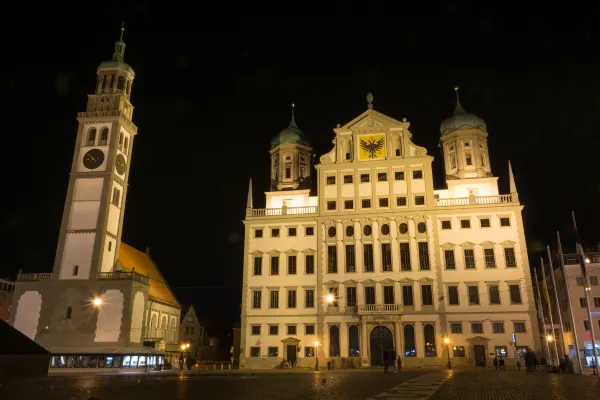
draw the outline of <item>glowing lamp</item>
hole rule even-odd
[[[103,302],[101,298],[97,297],[93,299],[93,305],[97,307],[101,305],[102,305]]]

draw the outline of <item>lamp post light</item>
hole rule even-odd
[[[102,298],[98,297],[97,297],[93,299],[93,305],[97,307],[99,307],[103,302]]]
[[[315,349],[315,371],[318,371],[318,347],[320,343],[317,339],[314,343]]]
[[[448,351],[448,361],[447,365],[448,369],[451,369],[450,349],[450,339],[447,337],[443,339],[444,343],[447,345]]]

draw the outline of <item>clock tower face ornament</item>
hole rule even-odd
[[[126,163],[125,157],[121,154],[118,154],[116,158],[116,170],[120,175],[124,175],[126,171],[127,164]]]
[[[104,152],[99,149],[91,149],[84,155],[83,160],[83,165],[88,169],[92,170],[96,169],[101,166],[104,161],[105,157]]]
[[[362,160],[377,159],[381,159],[385,158],[385,139],[384,134],[378,134],[374,135],[366,135],[359,137],[359,159]]]

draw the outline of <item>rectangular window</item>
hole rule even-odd
[[[254,265],[253,274],[256,275],[262,275],[262,257],[254,257]]]
[[[444,253],[446,268],[448,270],[455,270],[456,268],[454,253],[454,250],[445,250]]]
[[[483,228],[489,228],[491,226],[490,219],[488,218],[481,218],[480,221],[480,227]]]
[[[391,244],[389,243],[382,243],[381,245],[382,259],[382,270],[386,272],[392,271],[391,249]]]
[[[368,174],[361,174],[360,177],[360,182],[362,183],[366,183],[370,182],[370,175]]]
[[[389,203],[388,198],[379,198],[379,207],[389,207]]]
[[[383,288],[384,300],[384,304],[395,304],[394,293],[394,287],[392,286],[384,286]]]
[[[583,286],[583,278],[581,277],[576,277],[576,284],[579,286]]]
[[[344,209],[348,210],[349,209],[353,209],[354,207],[354,205],[353,200],[345,200],[344,203]]]
[[[424,205],[425,203],[425,197],[423,196],[415,196],[415,205]]]
[[[329,287],[328,290],[328,294],[330,294],[333,298],[334,299],[332,303],[329,304],[329,306],[334,307],[338,307],[338,288],[336,287]]]
[[[594,285],[594,286],[598,285],[598,277],[596,276],[590,276],[590,285]]]
[[[405,179],[405,175],[403,171],[396,171],[395,174],[395,180],[403,180]]]
[[[433,305],[432,285],[421,285],[422,305],[426,306],[430,306]]]
[[[293,237],[297,236],[297,229],[295,227],[291,227],[289,228],[288,229],[288,236]]]
[[[423,177],[423,175],[422,170],[414,170],[413,173],[413,179],[422,179]]]
[[[411,286],[402,286],[402,295],[403,305],[408,306],[412,306],[414,305],[413,292],[413,287]]]
[[[290,335],[296,335],[297,330],[297,326],[295,325],[288,325],[287,328],[287,334]]]
[[[297,273],[296,264],[297,257],[295,255],[291,255],[289,256],[288,257],[288,274],[290,275],[294,275]]]
[[[357,296],[356,287],[347,287],[346,290],[347,290],[346,295],[346,306],[349,307],[356,307],[357,305]]]
[[[262,238],[263,236],[263,230],[261,229],[255,229],[254,233],[254,237],[257,238]]]
[[[305,335],[314,335],[315,333],[315,325],[309,324],[307,325],[305,325]]]
[[[490,285],[488,286],[489,296],[489,300],[491,305],[500,305],[501,303],[499,290],[499,286],[497,285]]]
[[[306,255],[305,258],[305,273],[308,274],[314,274],[314,255],[310,254],[312,255]]]
[[[336,183],[336,179],[335,176],[328,176],[327,175],[326,180],[327,185],[334,185]]]
[[[362,206],[362,208],[369,209],[367,208],[371,208],[371,199],[363,199],[361,200]]]
[[[449,220],[445,220],[441,221],[441,226],[442,230],[450,230],[451,228],[451,221]]]
[[[520,289],[520,285],[516,284],[518,285],[509,285],[510,296],[511,304],[521,304],[522,302]]]
[[[253,357],[260,357],[260,347],[250,347],[250,356]]]
[[[504,253],[505,257],[506,267],[511,268],[513,268],[517,266],[516,264],[516,260],[514,248],[504,248]]]
[[[261,326],[259,325],[252,325],[251,328],[251,334],[254,335],[260,335],[261,333]]]
[[[480,303],[479,299],[478,286],[468,286],[468,292],[469,304],[472,305],[479,305]]]
[[[314,227],[305,227],[305,236],[314,236]]]
[[[271,259],[271,275],[278,275],[279,273],[279,257],[277,256],[272,256]]]
[[[269,335],[278,335],[278,329],[279,325],[269,325]]]
[[[471,227],[470,219],[461,219],[460,221],[462,230],[463,229],[466,229]]]
[[[306,289],[305,292],[305,308],[314,308],[314,289]]]
[[[418,244],[419,256],[419,265],[421,270],[430,270],[430,262],[429,257],[428,242],[419,242]]]
[[[335,245],[329,245],[328,248],[328,273],[337,273],[337,246]]]
[[[346,272],[356,272],[355,263],[355,246],[353,245],[347,245],[345,246],[346,254]]]
[[[478,322],[477,323],[473,322],[472,324],[471,322],[471,329],[473,334],[483,334],[483,324]]]
[[[485,267],[488,268],[496,268],[495,257],[493,248],[486,248],[485,250],[484,248]]]
[[[371,244],[364,244],[363,248],[364,252],[363,256],[364,260],[364,271],[367,272],[374,272],[373,253],[373,245]]]
[[[270,302],[269,307],[273,309],[275,309],[279,308],[279,291],[277,290],[271,290],[270,293]]]
[[[383,181],[387,181],[387,174],[385,173],[378,173],[378,181],[383,182]]]
[[[526,332],[526,327],[524,322],[514,322],[514,332],[517,333],[522,333]]]
[[[410,248],[410,247],[409,243],[401,243],[399,244],[400,250],[400,258],[401,270],[404,271],[410,271],[411,269]]]
[[[594,304],[595,308],[600,308],[600,297],[594,297]]]
[[[580,300],[580,307],[582,308],[586,308],[587,306],[587,302],[586,298],[582,298],[578,299]]]
[[[591,325],[589,320],[585,320],[583,321],[584,325],[584,330],[589,331],[591,330]]]
[[[453,349],[453,356],[456,357],[465,357],[465,347],[463,346],[454,346]]]
[[[451,332],[454,334],[462,334],[462,323],[451,323]]]
[[[474,250],[472,249],[464,249],[465,269],[473,269],[476,267],[475,262]]]
[[[255,309],[260,309],[261,307],[261,291],[256,290],[252,292],[252,308]]]
[[[304,351],[304,356],[308,358],[309,357],[313,357],[315,356],[314,347],[304,347],[305,353]]]
[[[448,286],[448,304],[451,305],[459,305],[459,298],[458,287],[456,286]]]
[[[336,210],[336,201],[327,201],[327,210]]]
[[[268,347],[268,357],[278,357],[278,347]]]
[[[496,357],[501,357],[503,358],[508,356],[507,346],[496,346],[495,349],[495,353]]]
[[[272,228],[271,231],[271,237],[280,237],[280,229],[278,228]]]
[[[407,205],[407,201],[406,197],[402,196],[396,198],[398,207],[402,207]]]
[[[353,175],[344,175],[344,184],[349,184],[353,183]]]
[[[365,304],[370,305],[376,304],[375,303],[375,287],[371,286],[367,286],[366,288],[365,286]]]
[[[293,289],[292,290],[288,290],[287,307],[288,308],[296,308],[296,299],[297,291]]]
[[[509,227],[510,225],[510,218],[508,217],[502,217],[504,218],[500,218],[500,226],[503,227]]]
[[[493,322],[492,325],[493,329],[493,333],[504,333],[504,322]]]

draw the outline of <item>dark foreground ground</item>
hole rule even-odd
[[[404,371],[398,374],[385,374],[380,370],[339,370],[330,372],[270,371],[259,372],[233,371],[229,373],[211,372],[176,374],[161,373],[146,375],[137,374],[123,375],[65,376],[40,379],[0,380],[0,399],[53,399],[86,400],[93,398],[104,400],[129,399],[154,399],[167,400],[176,399],[245,400],[298,399],[324,400],[345,399],[349,400],[420,399],[440,400],[445,399],[494,400],[538,399],[542,400],[561,399],[600,400],[600,381],[590,376],[556,375],[539,372],[535,375],[517,371],[471,370],[448,371],[442,370],[420,370]]]

